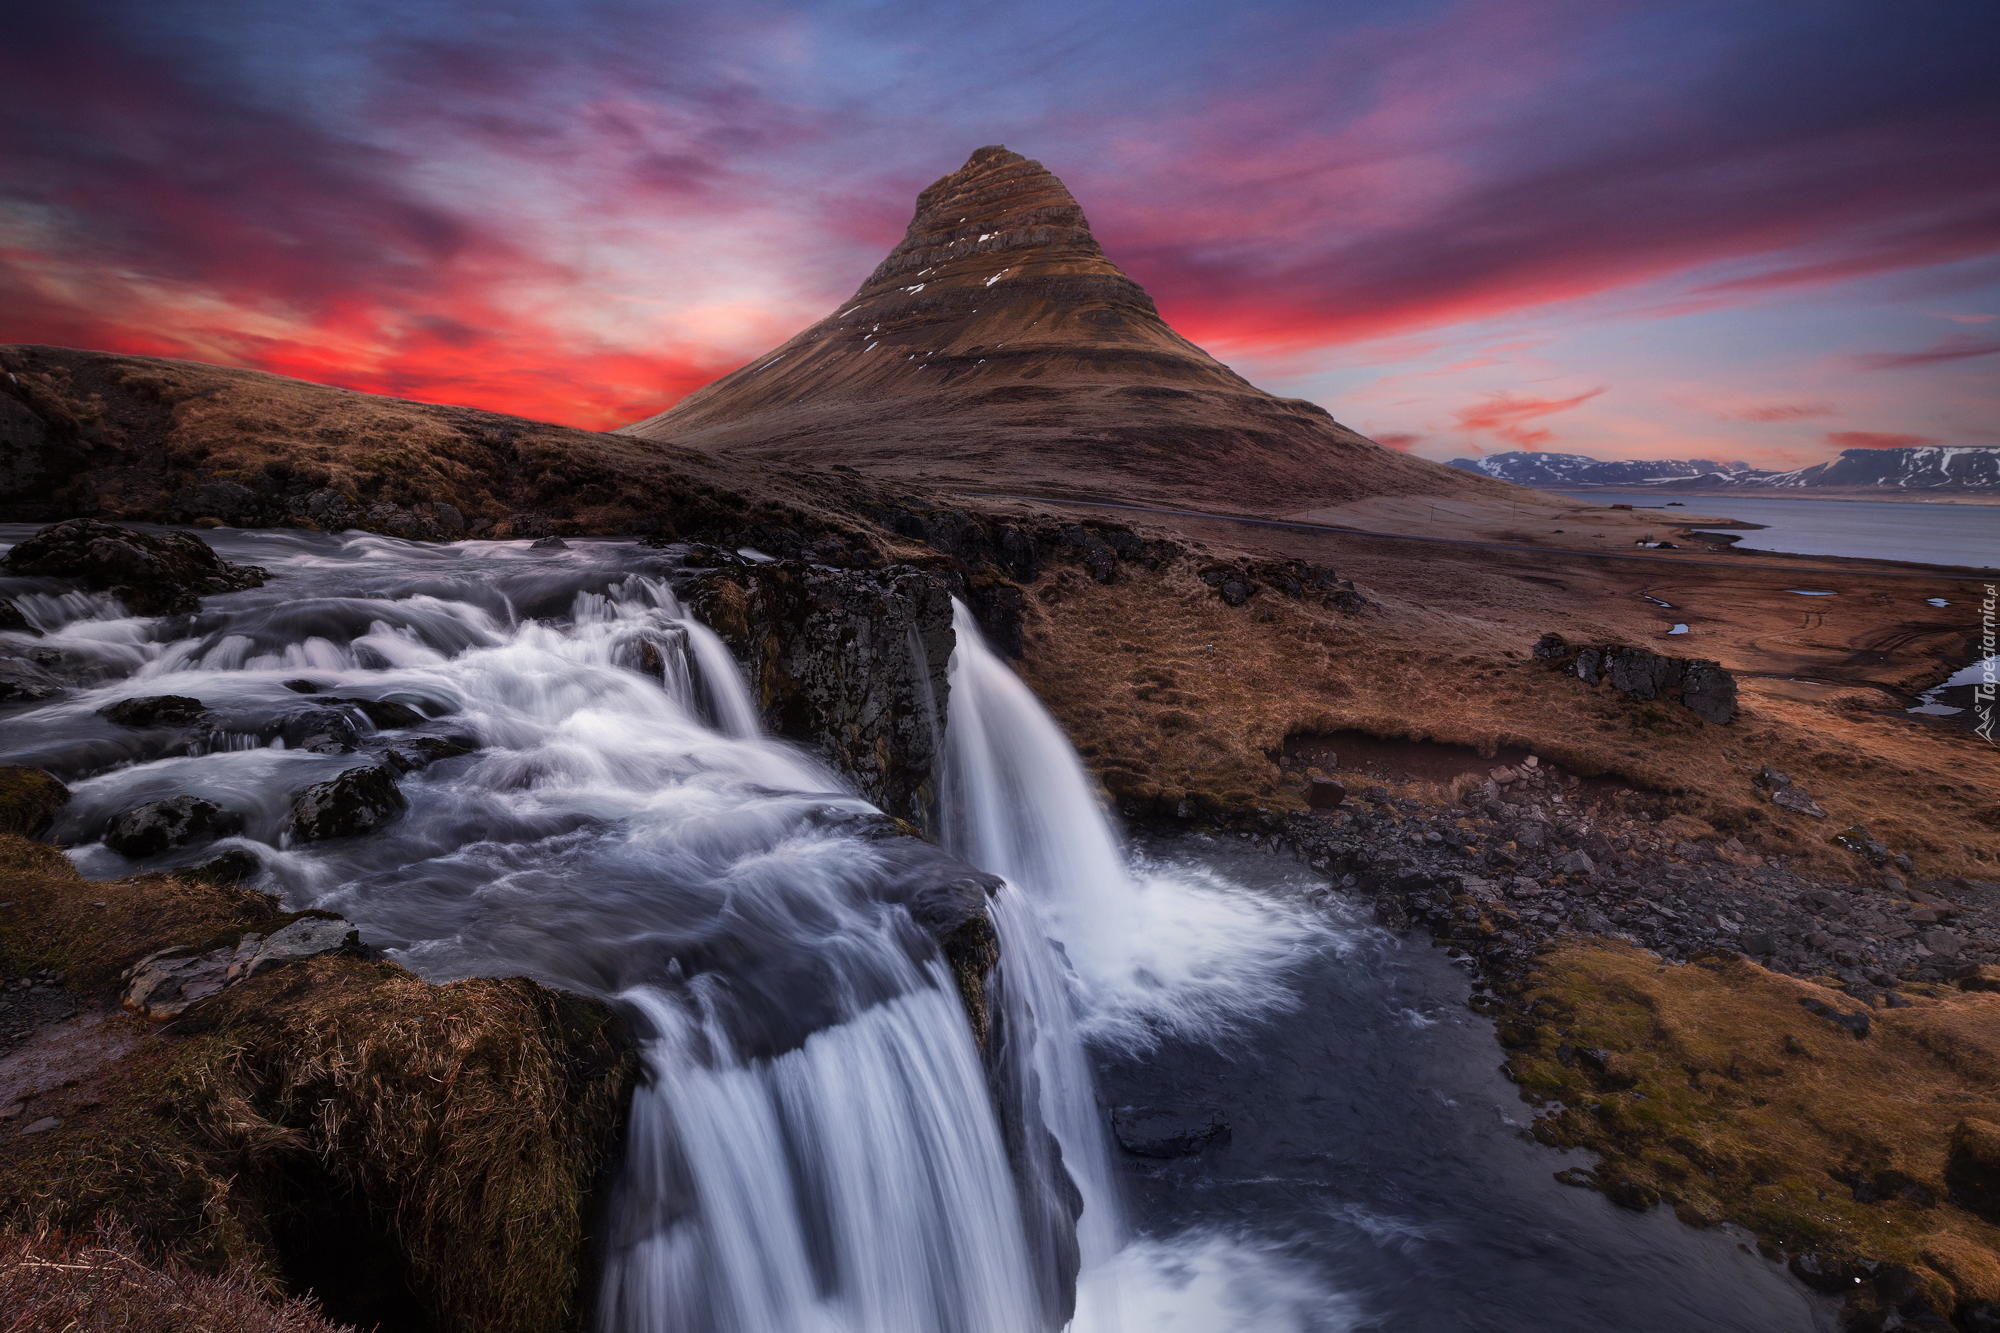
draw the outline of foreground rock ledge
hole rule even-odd
[[[214,1274],[254,1275],[277,1292],[318,1295],[336,1321],[483,1333],[555,1333],[580,1326],[595,1188],[617,1151],[633,1067],[619,1020],[605,1005],[518,979],[476,979],[438,986],[346,948],[320,953],[318,934],[348,935],[322,917],[279,913],[265,896],[176,874],[84,882],[56,850],[0,835],[0,978],[38,977],[39,1014],[28,1026],[0,1023],[0,1086],[22,1099],[7,1125],[56,1122],[32,1136],[0,1127],[0,1231],[117,1229],[158,1257]],[[227,949],[238,975],[163,1024],[121,1014],[124,972],[150,955],[178,946],[201,955]],[[60,1053],[61,1079],[27,1078],[35,1056]]]

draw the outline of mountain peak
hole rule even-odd
[[[1136,498],[1230,497],[1233,503],[1288,510],[1362,495],[1473,492],[1493,483],[1385,449],[1339,425],[1317,404],[1265,394],[1171,328],[1145,291],[1104,255],[1076,198],[1048,168],[1001,145],[988,145],[922,191],[906,233],[847,303],[764,355],[625,432],[703,450],[808,467],[837,463],[931,484],[1079,488]]]
[[[996,275],[1095,274],[1125,278],[1099,248],[1080,205],[1058,177],[1039,162],[995,144],[976,150],[962,167],[932,183],[919,195],[915,212],[903,239],[855,294],[858,301],[922,283],[923,289],[1004,280]]]

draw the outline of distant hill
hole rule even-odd
[[[1508,496],[1489,482],[1380,446],[1338,422],[1316,403],[1264,393],[1169,327],[1146,292],[1104,255],[1073,195],[1043,165],[997,146],[978,149],[962,167],[923,190],[906,235],[848,302],[786,343],[624,433],[792,469],[844,465],[897,480],[1006,490],[1106,494],[1288,512],[1376,496],[1448,497],[1505,504]]]
[[[1828,491],[1891,490],[1901,492],[2000,493],[2000,446],[1922,446],[1901,448],[1849,449],[1830,461],[1788,471],[1770,471],[1708,460],[1599,460],[1580,455],[1514,452],[1451,461],[1451,467],[1531,487],[1559,489],[1583,486],[1635,486],[1678,491],[1823,489]]]

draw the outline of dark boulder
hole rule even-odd
[[[57,814],[70,798],[69,789],[60,781],[40,769],[17,766],[0,766],[0,834],[11,834],[32,838],[39,837],[50,828]]]
[[[156,855],[168,850],[214,840],[240,830],[241,820],[237,815],[204,798],[183,795],[148,802],[121,812],[110,821],[102,839],[113,851],[135,861]]]
[[[1114,1136],[1124,1150],[1137,1156],[1158,1159],[1167,1159],[1191,1156],[1228,1139],[1229,1127],[1219,1115],[1207,1110],[1160,1110],[1140,1108],[1118,1108],[1111,1117]]]
[[[206,713],[205,705],[199,700],[185,696],[166,695],[132,698],[119,701],[99,710],[100,715],[117,725],[136,728],[188,726],[200,721]]]
[[[294,840],[306,842],[358,835],[372,831],[406,809],[407,803],[388,768],[376,766],[349,769],[332,779],[306,787],[295,796],[289,830]]]
[[[71,578],[88,588],[115,593],[134,613],[160,615],[193,610],[201,596],[259,586],[268,575],[261,568],[225,562],[200,538],[181,532],[146,532],[89,519],[72,519],[46,527],[11,549],[0,562],[10,573]]]

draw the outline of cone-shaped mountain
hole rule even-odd
[[[1378,495],[1481,495],[1510,488],[1383,448],[1340,424],[1316,404],[1262,392],[1170,328],[1145,291],[1103,254],[1075,197],[1039,162],[991,145],[922,192],[906,235],[848,302],[779,347],[625,432],[804,468],[844,463],[878,475],[946,485],[1205,502],[1221,507],[1297,510]]]

